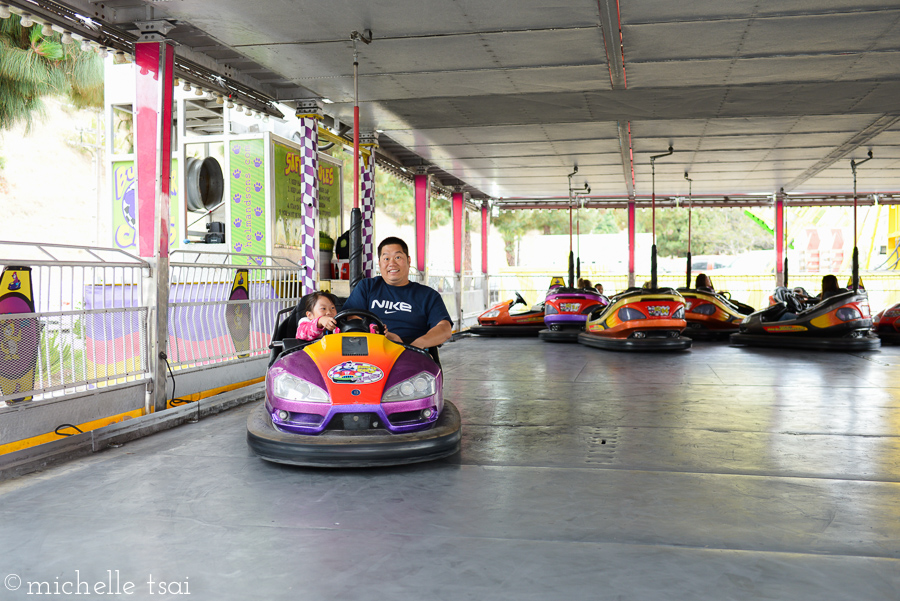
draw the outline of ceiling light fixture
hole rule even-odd
[[[191,90],[191,84],[187,81],[185,81],[182,89],[186,92],[190,92]]]
[[[224,98],[222,94],[216,94],[216,104],[219,105],[223,105],[224,103]]]
[[[325,104],[332,104],[335,102],[327,98],[322,98],[322,102]]]
[[[70,31],[64,31],[62,36],[61,41],[64,44],[71,44],[75,41]]]
[[[84,52],[90,52],[92,48],[92,46],[89,40],[83,40],[81,46],[81,50]]]
[[[42,30],[41,31],[43,36],[46,37],[53,35],[53,30],[52,25],[48,23],[44,23],[42,26]]]
[[[0,18],[5,19],[10,18],[11,14],[9,7],[7,5],[3,4],[4,5],[0,5]]]
[[[194,92],[196,96],[202,96],[206,93],[205,92],[202,88],[198,86],[195,90],[195,92]]]
[[[29,28],[34,25],[34,21],[32,17],[29,13],[23,13],[20,18],[20,23],[22,27]]]
[[[226,107],[229,109],[233,109],[235,105],[234,106],[234,102],[230,99],[229,99],[226,104]]]

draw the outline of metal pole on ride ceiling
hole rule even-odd
[[[783,271],[784,287],[788,287],[789,277],[789,262],[787,250],[788,250],[788,238],[786,216],[782,208],[782,231],[781,229],[782,236],[782,240],[781,242],[784,256],[783,259]]]
[[[859,286],[859,266],[857,240],[857,204],[858,200],[857,191],[857,167],[873,158],[873,152],[869,149],[867,158],[859,162],[851,159],[851,167],[853,175],[853,197],[854,203],[853,207],[854,225],[854,245],[852,259],[852,290],[857,293]]]
[[[580,257],[580,207],[578,195],[575,196],[576,204],[576,278],[581,280]]]
[[[692,179],[688,177],[688,172],[684,172],[684,177],[689,183],[689,219],[688,223],[689,229],[687,258],[686,275],[686,288],[691,288],[691,260],[692,223]]]
[[[576,205],[576,221],[577,237],[576,260],[576,275],[578,279],[581,279],[580,256],[580,209],[584,203],[584,196],[583,194],[579,200],[579,196],[576,193],[575,197]],[[590,195],[590,188],[586,181],[585,183],[585,188],[586,194]]]
[[[568,175],[568,192],[570,224],[570,248],[568,268],[568,287],[574,287],[574,257],[572,241],[572,191],[571,179],[578,171],[578,167],[575,165],[572,173]]]
[[[651,289],[657,289],[657,252],[655,232],[655,163],[656,159],[671,155],[674,151],[673,147],[670,145],[667,152],[657,155],[651,156],[652,186],[652,198],[651,202],[652,210],[652,237],[651,260]]]
[[[354,193],[354,204],[351,212],[349,244],[350,248],[349,259],[349,277],[351,290],[362,280],[362,226],[361,211],[359,207],[360,180],[359,121],[358,62],[357,42],[361,41],[367,44],[372,43],[371,30],[365,30],[364,35],[354,30],[350,36],[353,42],[354,58],[353,66],[354,84],[354,133],[353,137]]]

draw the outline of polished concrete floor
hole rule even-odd
[[[28,599],[28,583],[92,586],[132,582],[135,588],[89,598],[241,600],[631,600],[898,600],[900,590],[900,348],[857,354],[738,349],[723,343],[696,343],[691,351],[668,354],[618,354],[580,346],[528,340],[466,338],[444,346],[445,395],[457,404],[464,418],[462,453],[441,462],[386,469],[335,471],[296,468],[263,462],[249,453],[245,441],[246,406],[39,473],[0,483],[1,599]]]

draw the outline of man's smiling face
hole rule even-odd
[[[409,257],[398,244],[391,244],[383,246],[379,259],[379,266],[381,275],[386,283],[395,286],[402,286],[409,283],[409,272],[410,268]]]

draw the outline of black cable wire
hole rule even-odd
[[[168,361],[166,353],[160,353],[160,357],[165,361],[168,371],[172,379],[173,385],[172,396],[169,403],[172,407],[175,407],[193,402],[197,402],[197,415],[195,420],[199,422],[200,416],[200,405],[199,401],[192,401],[188,399],[176,398],[175,395],[176,385],[174,373]]]
[[[71,428],[75,430],[79,433],[85,433],[81,429],[76,426],[72,424],[67,424],[62,424],[55,429],[54,433],[60,436],[69,437],[75,435],[71,433],[60,432],[60,429],[67,428]]]

